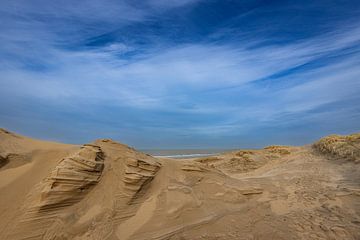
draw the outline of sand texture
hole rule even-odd
[[[0,128],[0,239],[13,240],[62,240],[66,239],[119,240],[199,240],[232,239],[236,240],[265,239],[304,239],[340,239],[353,240],[360,239],[360,134],[341,136],[334,135],[326,137],[311,145],[301,147],[271,146],[258,150],[239,150],[215,156],[193,159],[182,159],[156,158],[109,139],[97,140],[85,145],[72,145],[34,140]]]

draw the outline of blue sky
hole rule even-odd
[[[72,143],[83,143],[99,138],[111,138],[139,148],[256,148],[271,144],[286,144],[299,145],[311,142],[324,135],[335,133],[344,134],[360,131],[360,1],[252,1],[200,0],[135,0],[123,1],[113,0],[59,1],[37,0],[1,0],[0,8],[0,126],[29,136]]]

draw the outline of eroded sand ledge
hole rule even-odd
[[[300,147],[271,146],[261,150],[242,150],[211,157],[187,160],[157,159],[116,142],[106,139],[79,146],[46,142],[31,139],[0,129],[0,154],[2,162],[0,166],[0,239],[108,239],[112,240],[141,239],[335,239],[360,239],[360,134],[345,136],[329,136],[310,146]]]

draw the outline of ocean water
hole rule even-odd
[[[155,157],[174,158],[196,158],[209,156],[213,156],[224,152],[231,151],[234,149],[165,149],[147,149],[143,150],[140,150]]]

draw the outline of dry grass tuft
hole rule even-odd
[[[272,146],[268,146],[263,149],[265,149],[270,152],[273,153],[283,155],[287,155],[291,153],[289,150],[289,147],[285,146],[271,145]]]
[[[346,136],[336,135],[332,135],[325,137],[321,139],[317,142],[313,144],[313,148],[322,153],[335,157],[354,161],[358,163],[360,162],[360,133],[355,133],[357,134],[353,134]]]
[[[254,153],[253,151],[247,150],[242,150],[238,152],[235,154],[235,155],[239,157],[249,158],[248,157],[248,155],[253,155]]]

